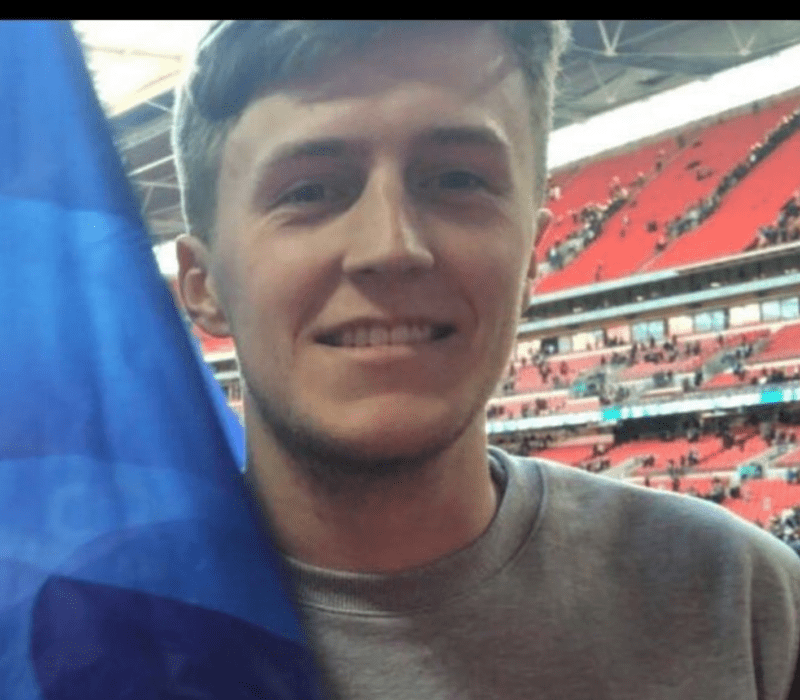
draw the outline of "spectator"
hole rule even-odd
[[[725,497],[725,489],[721,479],[717,476],[715,476],[712,481],[712,488],[708,499],[720,505],[723,502]]]
[[[520,286],[531,261],[534,234],[527,213],[544,188],[549,98],[559,31],[550,22],[428,24],[269,20],[214,24],[176,101],[175,157],[185,200],[207,207],[203,216],[186,206],[191,234],[178,240],[180,285],[196,323],[218,335],[236,331],[236,348],[247,377],[248,465],[242,480],[286,554],[281,560],[295,583],[305,630],[335,698],[531,697],[531,688],[545,688],[549,697],[569,698],[609,688],[615,697],[638,697],[657,685],[699,698],[734,697],[744,678],[759,678],[762,696],[776,698],[790,686],[796,664],[796,636],[784,621],[800,617],[800,564],[763,534],[697,504],[486,447],[484,387],[493,387],[508,359]],[[447,204],[459,213],[445,221],[409,188],[408,168],[451,147],[455,138],[460,163],[463,149],[507,164],[515,186],[503,192],[503,217],[492,217],[492,235],[502,242],[490,257],[480,245],[442,246],[457,227],[480,228],[467,196]],[[417,317],[421,309],[470,309],[476,323],[456,324],[446,363],[431,362],[424,347],[397,372],[391,359],[364,372],[346,345],[320,343],[322,330],[338,337],[341,326],[387,310],[386,293],[398,318]],[[309,202],[286,148],[318,146],[320,138],[337,142],[324,172],[358,171],[359,187],[343,208],[324,197]],[[636,615],[620,591],[635,584],[627,567],[609,566],[609,551],[618,562],[633,562],[647,589],[635,590]],[[664,622],[685,619],[687,580],[700,599],[688,625]],[[590,626],[575,627],[576,609],[588,620],[613,620],[595,640]],[[285,246],[285,225],[302,217],[304,235]],[[738,668],[735,678],[706,673],[709,665]],[[258,190],[270,212],[240,194]],[[263,192],[277,182],[293,182],[291,191]],[[670,538],[652,529],[652,522],[670,523]],[[572,663],[568,674],[558,670],[588,654],[595,664]],[[730,600],[745,600],[748,615],[731,608]],[[790,655],[753,653],[792,646]],[[581,503],[603,503],[604,508],[582,512]],[[424,212],[425,236],[412,225]],[[668,656],[651,653],[655,637]],[[385,333],[376,326],[374,353]],[[404,220],[403,236],[395,236],[398,217]],[[398,276],[398,266],[422,274]],[[431,300],[429,281],[441,292]],[[449,188],[437,177],[433,190]]]
[[[728,491],[729,495],[732,499],[737,499],[741,498],[741,485],[740,478],[738,473],[734,472],[729,481],[728,487]]]

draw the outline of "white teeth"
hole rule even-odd
[[[369,332],[369,345],[374,346],[387,345],[389,342],[389,333],[388,329],[382,326],[373,326]]]
[[[430,324],[405,324],[401,323],[390,327],[379,324],[346,328],[340,332],[334,344],[343,347],[365,347],[395,345],[406,345],[430,342],[433,337],[434,327]]]
[[[391,345],[399,344],[409,344],[411,337],[411,331],[409,325],[399,325],[392,328],[389,335]]]
[[[411,327],[411,342],[419,343],[429,341],[432,335],[432,328],[429,324],[424,326],[416,324]]]
[[[370,338],[370,334],[369,330],[365,327],[360,327],[355,330],[354,339],[354,347],[364,347],[368,346]]]

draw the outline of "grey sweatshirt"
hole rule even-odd
[[[300,603],[332,697],[344,700],[470,700],[480,698],[555,700],[785,700],[791,684],[800,646],[800,560],[788,546],[716,505],[695,498],[645,489],[549,462],[517,459],[492,448],[489,461],[503,498],[488,530],[470,546],[424,567],[397,575],[365,575],[329,571],[289,561],[297,577]]]

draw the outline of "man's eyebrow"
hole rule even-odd
[[[319,139],[285,144],[271,154],[266,165],[273,164],[284,161],[299,159],[306,157],[324,157],[335,158],[340,157],[348,150],[352,150],[352,147],[348,148],[348,142],[343,139]]]
[[[306,158],[339,158],[363,148],[363,144],[340,138],[328,138],[295,142],[283,144],[257,166],[256,189],[260,190],[266,178],[281,164]],[[415,141],[418,146],[432,145],[445,146],[474,145],[486,147],[507,154],[509,149],[506,141],[490,128],[481,126],[452,126],[448,127],[434,127],[420,134]]]
[[[437,127],[423,133],[417,140],[419,144],[430,144],[446,146],[453,145],[471,145],[486,146],[498,150],[507,150],[508,143],[493,130],[487,127],[475,126],[454,126],[452,127]]]
[[[344,139],[334,138],[323,139],[294,142],[283,144],[271,153],[255,166],[256,175],[254,179],[256,193],[260,191],[268,180],[282,165],[308,158],[340,158],[354,149],[354,145]]]

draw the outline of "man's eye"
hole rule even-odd
[[[484,179],[472,173],[464,171],[452,171],[437,176],[427,181],[423,186],[426,190],[432,187],[437,187],[444,190],[462,191],[466,191],[486,188],[487,184]]]
[[[280,204],[292,204],[315,203],[326,201],[326,199],[330,199],[332,195],[332,191],[330,187],[320,183],[313,183],[301,186],[291,191],[280,200]]]
[[[297,182],[276,200],[273,206],[293,208],[310,213],[324,213],[337,211],[348,208],[359,196],[362,187],[360,179],[353,177],[331,177]]]

